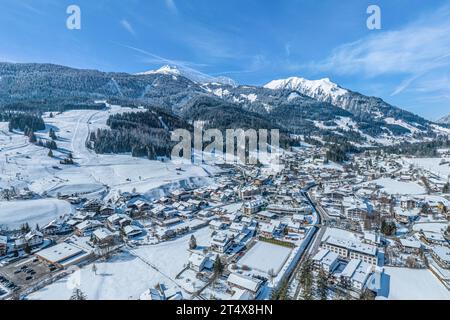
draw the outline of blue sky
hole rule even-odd
[[[371,0],[321,0],[290,0],[264,1],[258,0],[95,0],[0,0],[0,60],[15,62],[49,62],[76,67],[133,73],[157,68],[165,64],[175,64],[195,69],[207,74],[228,76],[243,84],[263,85],[273,79],[297,76],[313,79],[327,77],[344,87],[369,95],[380,96],[388,102],[434,120],[450,112],[450,5],[445,0]],[[66,25],[66,7],[76,3],[81,9],[81,30],[67,30]],[[370,30],[366,27],[367,7],[373,3],[381,8],[382,30]]]

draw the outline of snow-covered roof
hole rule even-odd
[[[331,266],[338,260],[339,256],[337,253],[329,251],[330,250],[325,249],[321,249],[313,258],[313,260],[322,264],[322,265]]]
[[[352,281],[355,281],[363,285],[364,285],[368,278],[372,272],[373,266],[366,262],[359,260],[360,262],[354,273],[352,277],[351,276]]]
[[[28,240],[32,239],[34,237],[43,237],[43,235],[40,231],[34,230],[33,230],[29,232],[25,235],[25,239]]]
[[[261,280],[250,277],[249,276],[241,275],[235,273],[231,273],[228,278],[227,281],[232,285],[238,286],[238,287],[246,289],[252,292],[257,292],[262,282]]]
[[[56,263],[63,261],[69,258],[84,252],[82,249],[76,246],[63,242],[51,247],[42,250],[36,253],[37,256],[41,257],[46,260]]]
[[[219,220],[211,220],[209,223],[210,226],[217,227],[222,227],[225,223]]]
[[[426,239],[429,240],[442,242],[446,242],[446,240],[442,234],[427,231],[423,231],[423,234]]]
[[[321,263],[328,266],[332,266],[338,259],[339,255],[337,253],[333,252],[328,252],[323,258],[321,262],[323,262]]]
[[[328,237],[326,241],[328,244],[340,247],[346,248],[346,249],[362,253],[369,255],[376,255],[377,251],[377,247],[373,245],[363,243],[347,239],[343,239],[335,237]]]
[[[193,253],[189,258],[189,262],[194,266],[198,267],[202,265],[202,264],[209,258],[205,256],[197,253]]]
[[[150,289],[146,291],[140,296],[140,300],[147,300],[145,301],[154,300],[164,300],[164,298],[157,289]]]
[[[104,240],[113,235],[114,234],[107,229],[105,228],[101,228],[96,230],[93,233],[94,236],[100,240]]]
[[[274,232],[276,228],[275,225],[274,225],[270,223],[263,223],[265,224],[260,224],[260,231],[263,232],[268,233],[272,233]]]
[[[231,300],[252,300],[253,296],[252,295],[248,290],[236,288],[234,291],[234,293],[231,298]]]
[[[8,240],[7,236],[0,236],[0,244],[7,244],[7,240]]]
[[[240,232],[244,231],[246,228],[246,226],[245,225],[241,223],[234,222],[230,225],[229,229],[232,230]]]
[[[101,223],[99,221],[95,220],[86,220],[82,222],[81,223],[76,225],[76,228],[79,230],[83,230],[92,227],[97,227],[101,225]]]
[[[140,234],[143,231],[139,227],[131,225],[127,225],[129,226],[125,226],[123,230],[127,236]]]
[[[261,211],[255,214],[262,217],[273,219],[271,218],[273,218],[277,216],[277,215],[268,211]]]
[[[421,247],[421,242],[416,239],[412,238],[407,238],[409,239],[400,239],[401,244],[405,247],[410,248],[420,249]]]
[[[344,277],[351,278],[358,266],[361,261],[362,260],[355,259],[351,259],[344,269],[341,273],[341,276]]]
[[[435,255],[439,257],[439,258],[447,263],[450,263],[450,248],[442,246],[436,246],[432,248],[432,249]]]
[[[318,262],[322,260],[324,256],[328,254],[329,250],[327,249],[320,249],[313,258],[312,260],[314,261],[318,261]]]

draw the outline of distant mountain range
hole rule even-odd
[[[157,70],[153,70],[139,73],[136,75],[148,75],[161,74],[177,76],[182,76],[189,79],[194,82],[199,83],[217,83],[221,84],[230,85],[236,87],[237,83],[233,79],[226,77],[215,77],[205,74],[193,69],[176,67],[175,66],[166,65]]]
[[[450,114],[444,117],[439,120],[438,119],[438,123],[445,124],[450,124]]]
[[[108,100],[113,103],[130,106],[154,106],[163,108],[190,121],[201,120],[207,125],[219,127],[236,124],[247,127],[258,125],[277,127],[291,135],[313,137],[319,141],[342,141],[349,142],[357,146],[370,145],[385,145],[405,141],[421,141],[441,135],[448,135],[449,129],[444,125],[439,125],[412,113],[393,106],[376,97],[369,97],[341,87],[328,79],[310,80],[295,77],[272,81],[263,87],[239,85],[230,79],[213,77],[188,69],[166,66],[156,70],[135,74],[102,72],[95,70],[83,70],[49,64],[22,64],[0,63],[0,106],[4,109],[32,107],[48,110],[65,105],[73,107],[92,104],[96,100]]]

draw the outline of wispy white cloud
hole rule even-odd
[[[168,9],[173,13],[178,13],[178,9],[176,5],[175,0],[164,0]]]
[[[136,33],[133,27],[128,20],[124,19],[123,18],[120,22],[121,26],[132,35],[135,36],[136,36]]]
[[[287,57],[290,57],[291,53],[291,45],[290,43],[286,43],[285,46],[285,53]]]
[[[189,61],[178,60],[174,59],[167,58],[159,55],[140,48],[119,43],[114,42],[114,44],[133,51],[138,53],[144,57],[142,61],[146,63],[160,65],[158,66],[165,65],[176,66],[187,71],[198,74],[206,75],[194,68],[206,67],[206,64],[201,64]]]
[[[329,57],[322,61],[310,64],[309,67],[322,71],[331,71],[338,74],[351,75],[363,75],[369,78],[388,75],[396,75],[403,79],[397,87],[393,90],[392,95],[397,95],[408,89],[417,90],[435,82],[429,80],[438,77],[442,77],[444,73],[450,72],[450,6],[445,6],[434,12],[420,18],[414,22],[398,30],[381,32],[351,43],[345,44],[335,49]]]

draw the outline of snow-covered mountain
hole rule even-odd
[[[176,67],[168,65],[166,65],[156,70],[152,70],[143,72],[137,73],[137,75],[146,75],[161,74],[178,76],[181,75],[181,71]]]
[[[439,123],[446,124],[450,124],[450,114],[442,118],[437,121]]]
[[[274,80],[263,86],[268,89],[277,90],[286,90],[297,91],[302,94],[315,99],[323,102],[327,102],[335,105],[339,104],[342,97],[348,94],[348,90],[344,89],[340,87],[335,83],[331,82],[329,78],[326,78],[318,80],[309,80],[299,77],[291,77],[286,79]]]
[[[175,77],[182,76],[196,83],[202,84],[209,83],[216,83],[225,85],[229,85],[233,87],[237,87],[237,83],[233,79],[225,77],[214,77],[203,73],[193,69],[177,66],[166,65],[156,70],[153,70],[137,73],[137,75],[153,75],[158,74],[171,75]]]
[[[243,119],[249,120],[249,125],[271,123],[294,135],[325,137],[329,140],[345,139],[359,145],[374,142],[384,144],[406,141],[420,141],[448,133],[448,129],[438,125],[419,116],[389,104],[377,97],[369,97],[334,84],[330,79],[308,80],[301,78],[290,78],[282,80],[274,80],[265,86],[237,85],[230,79],[218,78],[180,67],[166,66],[159,69],[136,74],[102,72],[95,70],[84,70],[49,64],[22,64],[0,63],[0,109],[34,108],[39,110],[80,108],[85,109],[91,108],[94,101],[101,99],[111,103],[126,106],[156,106],[180,116],[187,115],[190,121],[197,118],[206,121],[214,120],[216,124],[222,126],[234,123],[246,123]]]
[[[372,97],[361,94],[342,87],[333,82],[327,78],[316,80],[309,80],[297,77],[286,78],[288,79],[275,80],[268,83],[263,87],[273,90],[278,90],[290,91],[293,93],[299,93],[319,101],[329,103],[335,106],[350,112],[356,116],[363,118],[385,122],[392,125],[395,118],[395,124],[405,128],[412,132],[426,131],[429,121],[409,112],[389,104],[377,97]]]

